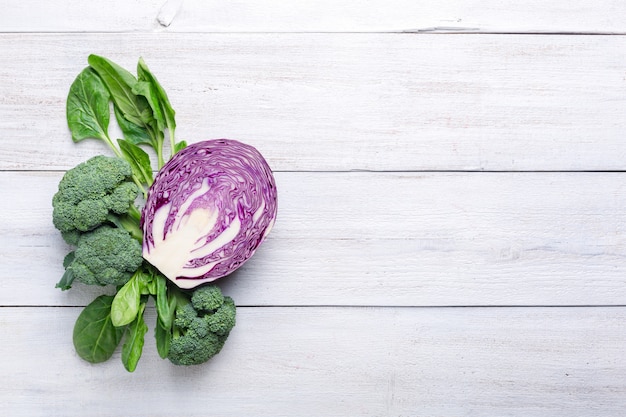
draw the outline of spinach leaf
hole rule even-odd
[[[119,289],[112,302],[111,309],[111,321],[114,326],[119,327],[124,326],[135,320],[140,308],[141,289],[139,283],[138,275],[136,272],[126,284]]]
[[[155,274],[156,288],[156,303],[158,319],[161,321],[166,328],[170,328],[172,325],[175,307],[175,299],[169,300],[167,292],[167,285],[166,278],[160,274]]]
[[[137,72],[139,80],[144,82],[151,87],[148,89],[149,93],[152,97],[148,99],[149,102],[154,111],[155,117],[161,125],[167,126],[173,144],[174,132],[176,127],[175,116],[175,112],[171,105],[168,97],[164,89],[153,74],[149,70],[143,58],[140,58],[138,63]],[[141,87],[141,89],[146,89],[146,87]],[[160,128],[163,130],[164,126]]]
[[[176,143],[174,147],[174,153],[176,153],[183,149],[187,147],[187,142],[185,141],[181,141],[177,143]]]
[[[156,295],[156,284],[153,278],[153,274],[146,272],[141,272],[139,277],[141,284],[141,291],[142,295]]]
[[[112,323],[111,318],[111,306],[114,296],[101,295],[83,309],[75,324],[73,332],[73,341],[76,351],[81,358],[89,362],[94,363],[104,362],[110,358],[119,344],[124,332],[124,328],[115,327]]]
[[[139,126],[147,128],[154,119],[151,111],[145,97],[139,96],[132,91],[137,79],[129,72],[120,66],[105,58],[95,55],[88,56],[88,63],[98,74],[110,92],[112,100],[119,109],[126,120]]]
[[[144,97],[150,106],[153,112],[153,116],[155,120],[157,130],[164,131],[166,127],[164,115],[160,104],[158,95],[154,87],[150,82],[144,81],[139,80],[133,87],[133,93]]]
[[[155,331],[155,335],[157,350],[161,358],[165,359],[168,355],[171,343],[172,335],[172,327],[175,313],[176,303],[176,297],[168,294],[167,283],[167,279],[159,273],[154,273],[154,280],[156,283],[156,293],[155,297],[156,302],[157,316]]]
[[[172,334],[171,327],[166,327],[160,320],[156,320],[155,335],[157,351],[160,357],[163,359],[167,358],[171,344]]]
[[[114,113],[118,124],[126,140],[136,145],[141,145],[143,144],[152,146],[153,140],[147,128],[130,122],[126,119],[119,108],[114,104]]]
[[[110,116],[109,104],[110,96],[109,92],[101,79],[92,68],[87,67],[77,77],[71,86],[68,96],[66,106],[66,114],[68,126],[71,132],[73,141],[78,142],[87,138],[94,138],[109,142],[108,133],[108,128]]]
[[[149,187],[153,182],[153,174],[149,155],[141,148],[127,140],[118,139],[118,143],[121,151],[125,158],[129,163],[136,177],[140,179],[141,182],[147,184]]]
[[[136,369],[138,362],[141,357],[145,339],[144,337],[148,330],[143,315],[145,308],[145,303],[142,303],[135,319],[127,328],[126,339],[122,348],[122,361],[127,371],[132,372]]]

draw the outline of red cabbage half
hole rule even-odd
[[[249,259],[271,230],[277,213],[277,190],[271,170],[262,155],[253,147],[234,140],[220,139],[206,141],[190,145],[173,156],[158,173],[149,191],[142,215],[143,238],[143,257],[179,287],[189,289],[228,275]]]

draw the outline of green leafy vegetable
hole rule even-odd
[[[138,278],[138,273],[136,272],[127,283],[118,290],[113,300],[111,308],[111,319],[114,326],[120,327],[128,324],[135,320],[140,309],[141,299],[141,293],[140,282]]]
[[[172,337],[172,332],[171,328],[162,324],[161,320],[157,320],[155,331],[155,335],[157,351],[159,355],[162,359],[167,359],[171,345]]]
[[[77,142],[87,138],[95,138],[110,142],[108,134],[109,118],[110,120],[109,106],[110,94],[100,78],[93,69],[88,67],[82,71],[71,86],[66,108],[68,124],[72,133],[72,139]]]
[[[165,122],[158,94],[155,84],[149,81],[138,81],[131,73],[107,59],[96,55],[90,55],[88,61],[90,65],[99,75],[110,92],[112,100],[119,111],[123,119],[145,131],[150,146],[157,152],[158,168],[164,166],[163,151],[163,146]],[[146,71],[142,71],[142,75],[146,76]],[[132,129],[126,126],[126,132]],[[120,125],[126,125],[123,121]]]
[[[100,77],[110,92],[113,101],[127,120],[139,126],[146,127],[155,119],[148,109],[149,106],[145,98],[134,94],[133,89],[138,80],[129,72],[118,65],[107,59],[96,55],[90,55],[88,59],[89,64]]]
[[[155,276],[156,288],[156,306],[159,319],[165,328],[171,327],[174,314],[175,302],[175,298],[168,299],[167,288],[167,280],[163,275],[159,274]]]
[[[89,362],[94,363],[104,362],[111,357],[122,339],[124,329],[116,327],[111,323],[111,304],[113,300],[113,296],[101,295],[83,309],[75,324],[73,334],[73,341],[76,351],[81,358]]]
[[[176,153],[183,149],[187,147],[187,145],[186,141],[182,141],[177,143],[176,143],[174,147],[175,153]]]
[[[135,177],[140,179],[141,181],[149,186],[153,183],[153,179],[152,168],[151,168],[149,155],[142,149],[138,146],[126,140],[118,139],[118,143],[123,156],[130,165]]]
[[[126,334],[126,339],[122,349],[122,361],[127,371],[134,372],[141,357],[144,344],[144,337],[148,330],[148,328],[144,320],[143,314],[145,309],[145,303],[142,303],[134,321],[128,326]]]
[[[170,146],[172,150],[172,155],[177,152],[175,140],[175,131],[176,127],[175,116],[175,112],[171,105],[168,97],[165,91],[156,78],[149,70],[144,60],[140,57],[137,69],[138,75],[138,79],[145,82],[146,87],[140,87],[139,89],[144,90],[148,92],[147,98],[155,114],[155,118],[159,124],[161,130],[167,127],[170,139]]]
[[[150,133],[144,128],[133,123],[128,121],[123,115],[117,106],[114,106],[114,112],[117,123],[121,130],[126,141],[132,143],[136,145],[146,145],[151,146],[152,142],[152,138],[150,137]]]
[[[110,116],[109,103],[113,102],[114,116],[124,136],[124,140],[134,145],[148,145],[156,152],[157,166],[159,170],[165,163],[163,147],[166,129],[170,140],[171,156],[186,145],[175,141],[175,131],[176,127],[175,112],[164,89],[141,57],[137,66],[137,77],[117,64],[103,57],[91,54],[88,58],[89,67],[82,71],[72,85],[67,99],[67,114],[68,124],[74,141],[79,141],[89,137],[105,141],[118,157],[128,157],[111,141],[108,131]],[[150,185],[146,178],[138,177],[144,185]]]

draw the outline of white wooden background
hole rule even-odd
[[[0,330],[0,416],[624,416],[626,409],[626,2],[619,0],[369,0],[168,1],[158,0],[3,0],[0,15]],[[150,335],[137,372],[128,375],[116,356],[107,364],[89,365],[75,355],[71,341],[72,324],[83,306],[103,290],[78,286],[65,294],[55,288],[67,249],[51,223],[51,198],[64,171],[106,148],[97,142],[71,143],[64,116],[66,92],[91,52],[104,55],[130,69],[142,55],[165,87],[177,112],[179,137],[194,141],[225,136],[256,145],[274,168],[279,189],[279,219],[269,239],[250,262],[221,285],[239,304],[238,323],[221,355],[201,367],[179,368],[159,359]]]

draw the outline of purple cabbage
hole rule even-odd
[[[180,288],[189,289],[225,276],[233,272],[252,256],[271,230],[277,213],[277,190],[271,170],[262,155],[253,147],[234,140],[220,139],[192,144],[175,154],[157,174],[148,194],[142,215],[143,241],[143,257]]]

